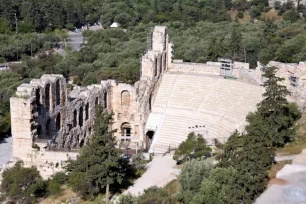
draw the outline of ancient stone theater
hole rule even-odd
[[[10,101],[11,109],[11,122],[13,141],[13,156],[15,160],[23,160],[26,166],[36,166],[43,177],[47,178],[56,172],[61,170],[68,159],[75,159],[79,148],[85,145],[93,131],[93,125],[95,117],[95,109],[97,105],[103,105],[106,110],[113,113],[113,121],[111,127],[118,142],[118,147],[123,144],[131,149],[144,149],[152,153],[163,153],[178,146],[187,136],[191,131],[203,134],[209,145],[214,145],[215,138],[224,143],[234,130],[243,131],[246,123],[245,119],[248,113],[255,110],[257,104],[262,98],[263,89],[260,70],[251,70],[248,63],[235,62],[229,59],[220,59],[216,62],[208,62],[204,64],[183,62],[182,60],[174,60],[172,55],[173,51],[173,46],[168,37],[167,27],[157,25],[149,36],[148,49],[141,61],[141,73],[140,80],[132,85],[112,80],[107,80],[85,87],[67,85],[66,79],[61,75],[44,75],[39,79],[33,79],[30,83],[19,86],[15,95]]]

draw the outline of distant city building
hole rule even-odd
[[[116,22],[114,22],[109,26],[112,28],[116,28],[120,27],[120,24]]]
[[[0,71],[4,71],[9,70],[9,68],[8,64],[4,63],[6,64],[0,64]]]

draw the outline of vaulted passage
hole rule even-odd
[[[45,106],[47,110],[50,110],[50,84],[47,84],[45,88]]]
[[[60,82],[58,79],[56,82],[56,105],[60,105],[60,99],[61,101],[60,94]]]

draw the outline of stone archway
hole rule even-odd
[[[151,145],[154,138],[155,132],[150,130],[146,132],[146,147],[150,147],[150,145]]]
[[[126,140],[130,140],[132,135],[132,129],[130,123],[126,123],[128,122],[124,123],[121,125],[121,138],[126,141]]]

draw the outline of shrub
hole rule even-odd
[[[55,174],[52,179],[53,180],[62,185],[68,183],[69,179],[68,175],[67,175],[63,172],[59,172]]]
[[[47,187],[47,191],[49,195],[57,195],[61,193],[61,187],[60,183],[59,183],[55,180],[49,180],[48,183]]]
[[[238,11],[237,16],[239,19],[245,18],[244,17],[244,13],[242,11]]]

